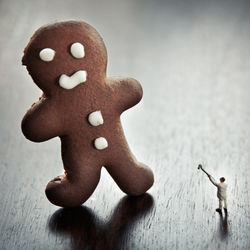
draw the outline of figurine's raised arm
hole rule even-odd
[[[142,98],[143,92],[142,88],[139,82],[136,80],[132,78],[109,78],[110,87],[112,88],[112,92],[114,93],[114,100],[116,104],[115,106],[118,110],[121,113],[126,110],[132,107],[138,103],[139,103]]]
[[[217,186],[220,184],[217,182],[216,181],[209,173],[208,177],[211,182],[216,186]]]

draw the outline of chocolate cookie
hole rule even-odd
[[[36,142],[43,142],[59,135],[61,142],[61,151],[65,174],[55,178],[48,183],[45,191],[48,198],[53,204],[64,207],[78,206],[85,202],[94,191],[99,181],[102,165],[106,168],[122,191],[130,195],[140,195],[144,193],[152,186],[154,179],[152,171],[143,163],[138,162],[130,150],[123,132],[120,119],[121,113],[137,104],[142,99],[142,88],[136,80],[129,78],[110,78],[106,77],[107,53],[103,40],[95,29],[85,22],[75,21],[67,21],[44,26],[36,31],[25,49],[22,61],[35,83],[43,92],[42,96],[27,112],[22,121],[22,130],[27,139]]]

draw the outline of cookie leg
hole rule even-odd
[[[133,155],[131,154],[129,150],[124,150],[126,151],[120,152],[118,159],[114,156],[109,163],[105,165],[105,167],[122,191],[129,195],[140,195],[144,193],[153,185],[154,179],[153,173],[149,167],[142,163],[137,161]]]
[[[72,207],[79,206],[85,202],[90,196],[94,191],[99,181],[100,177],[100,168],[94,168],[83,167],[80,172],[73,175],[70,173],[65,172],[65,174],[57,177],[50,181],[47,185],[45,191],[46,195],[50,202],[57,206],[66,207]],[[91,171],[88,170],[91,169]]]

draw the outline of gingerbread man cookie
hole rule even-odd
[[[61,151],[65,174],[55,178],[48,183],[45,192],[51,203],[64,207],[78,206],[85,202],[94,191],[99,181],[101,169],[104,166],[123,192],[130,195],[140,195],[144,193],[152,186],[154,179],[152,171],[145,164],[138,162],[130,150],[123,131],[120,119],[121,113],[137,104],[142,99],[142,88],[136,80],[129,78],[110,78],[106,77],[107,53],[103,40],[95,29],[85,22],[74,21],[56,23],[42,27],[36,31],[25,49],[22,61],[35,83],[44,92],[38,102],[34,103],[25,115],[22,121],[22,131],[26,138],[35,142],[42,142],[57,136],[61,139]]]

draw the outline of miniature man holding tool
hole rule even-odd
[[[216,209],[217,212],[221,214],[222,214],[222,204],[224,201],[224,209],[226,216],[227,214],[227,184],[225,182],[225,178],[223,177],[220,178],[220,182],[216,182],[216,180],[208,173],[204,170],[201,164],[199,164],[198,169],[200,169],[204,171],[207,175],[210,180],[217,188],[217,196],[219,200],[219,208]]]

